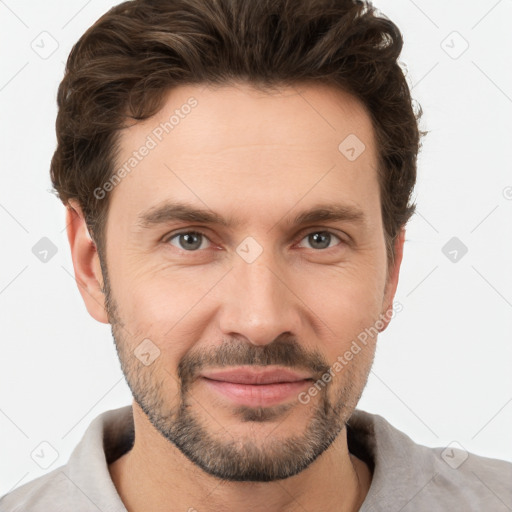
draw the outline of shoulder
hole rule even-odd
[[[82,500],[77,492],[78,490],[67,477],[65,472],[66,466],[60,466],[60,467],[15,489],[15,490],[5,495],[0,498],[0,511],[5,512],[49,512],[53,510],[61,510],[63,506],[72,503],[80,504]],[[66,502],[61,501],[66,496]],[[75,510],[89,510],[85,508]]]
[[[419,511],[431,509],[446,511],[463,509],[468,512],[483,511],[506,512],[512,510],[512,463],[501,460],[483,457],[452,446],[437,448],[431,448],[419,445],[409,451],[427,462],[424,468],[414,468],[410,476],[418,480],[414,486],[411,479],[412,489],[416,492],[409,498],[411,504],[405,510],[415,510]]]
[[[126,512],[109,474],[108,464],[124,451],[129,449],[133,440],[133,420],[131,414],[131,405],[121,408],[104,412],[94,419],[88,427],[79,443],[74,449],[67,463],[38,478],[20,486],[0,498],[0,512],[52,512],[73,510],[73,512]]]
[[[484,457],[465,451],[461,446],[454,443],[446,447],[432,448],[418,444],[379,415],[371,414],[357,409],[348,423],[350,430],[349,438],[365,450],[374,466],[372,484],[361,512],[392,510],[397,507],[404,512],[413,511],[418,512],[435,510],[444,511],[460,510],[471,511],[491,510],[495,512],[512,510],[512,463],[506,461]]]

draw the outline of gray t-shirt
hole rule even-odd
[[[347,437],[350,452],[362,459],[369,465],[373,473],[371,486],[360,512],[402,512],[463,511],[512,512],[512,463],[482,457],[453,448],[429,448],[417,444],[378,415],[356,410],[347,425]],[[94,419],[70,457],[68,463],[14,490],[0,499],[0,512],[127,512],[110,477],[107,464],[115,460],[133,446],[134,436],[132,410],[130,406],[105,412]]]

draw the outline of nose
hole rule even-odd
[[[264,251],[253,263],[248,263],[242,259],[235,259],[234,266],[222,291],[219,325],[223,335],[230,336],[244,337],[251,343],[255,345],[264,345],[269,344],[279,336],[285,333],[295,335],[299,332],[301,320],[300,308],[301,304],[300,299],[295,295],[289,274],[276,265],[271,256],[267,256]]]

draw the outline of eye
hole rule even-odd
[[[184,250],[193,252],[199,249],[204,249],[206,248],[203,242],[209,239],[202,233],[194,231],[188,231],[175,234],[167,239],[166,242],[168,242],[172,245],[179,248]],[[176,239],[176,243],[172,242]]]
[[[339,242],[343,241],[336,235],[328,231],[314,231],[305,236],[302,240],[307,240],[311,245],[313,249],[325,250],[339,244],[330,245],[334,238]]]
[[[176,233],[164,240],[165,243],[169,243],[179,249],[189,252],[195,252],[209,247],[210,242],[208,238],[205,234],[198,231],[185,231]],[[336,246],[343,242],[341,238],[329,231],[323,231],[319,230],[311,232],[301,239],[300,247],[304,247],[302,240],[306,240],[310,244],[310,248],[320,250],[325,250]],[[332,243],[337,240],[338,243]]]

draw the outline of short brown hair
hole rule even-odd
[[[317,82],[330,84],[352,94],[362,102],[371,116],[376,136],[379,164],[378,175],[388,262],[394,262],[394,241],[415,210],[415,205],[409,203],[416,180],[416,161],[422,133],[417,129],[422,107],[414,111],[408,85],[398,62],[403,43],[400,31],[388,18],[377,14],[371,3],[359,0],[135,0],[125,2],[111,9],[86,31],[72,49],[67,62],[65,74],[58,91],[58,112],[56,127],[58,145],[51,162],[51,179],[58,196],[65,205],[74,197],[83,209],[86,222],[100,255],[105,254],[105,229],[110,200],[98,199],[93,192],[114,174],[120,131],[129,120],[143,120],[153,115],[162,107],[166,92],[175,86],[187,84],[227,84],[243,81],[268,90],[275,86],[293,86],[302,82]]]

